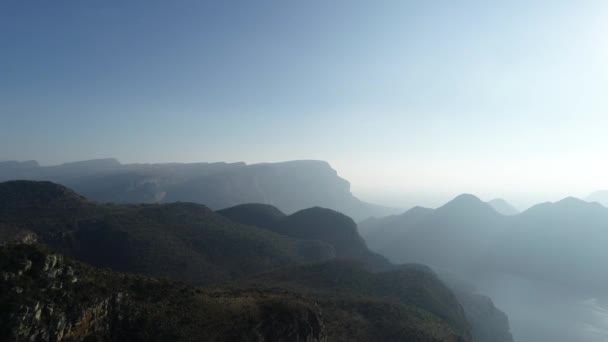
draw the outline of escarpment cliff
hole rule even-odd
[[[320,342],[326,341],[325,329],[319,307],[313,302],[300,296],[285,291],[227,290],[205,290],[172,282],[116,273],[93,268],[47,251],[37,245],[13,244],[0,245],[0,305],[3,309],[0,313],[0,340],[57,341],[82,341],[91,338],[100,341],[147,341],[151,340],[210,341],[287,341]]]

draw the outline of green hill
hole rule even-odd
[[[232,207],[219,210],[217,212],[235,222],[265,228],[272,230],[276,230],[280,221],[287,216],[277,208],[269,204],[251,203],[246,204],[243,204]]]
[[[267,230],[294,238],[315,241],[321,241],[329,244],[335,249],[336,257],[363,261],[375,270],[384,270],[389,269],[393,266],[382,256],[369,250],[365,242],[358,232],[356,223],[350,217],[330,209],[315,207],[299,211],[288,216],[284,215],[276,208],[267,205],[255,204],[246,204],[218,211],[221,214],[234,221],[267,229]]]
[[[99,267],[109,267],[115,270],[133,272],[205,284],[210,284],[255,274],[270,269],[294,264],[327,260],[336,254],[331,246],[323,242],[298,240],[259,228],[235,223],[201,205],[189,203],[130,205],[102,205],[89,202],[65,188],[49,182],[14,181],[0,184],[0,225],[5,225],[15,231],[30,231],[36,234],[39,240],[66,255],[72,256]]]
[[[37,240],[51,249],[52,253],[10,244],[3,246],[5,263],[0,263],[2,278],[6,283],[2,306],[10,308],[2,319],[5,336],[16,334],[25,338],[67,333],[75,341],[100,334],[102,340],[131,340],[288,341],[296,340],[329,341],[471,341],[468,324],[462,309],[451,293],[433,273],[421,266],[395,267],[382,257],[368,250],[351,218],[334,211],[316,207],[285,216],[275,208],[263,205],[251,205],[217,213],[200,204],[188,203],[126,205],[98,204],[85,199],[66,188],[48,182],[14,181],[0,184],[0,235],[4,242]],[[60,253],[98,267],[94,268],[69,261],[66,267],[50,271],[62,258],[54,253]],[[191,284],[229,287],[202,290],[169,281],[148,279],[143,276],[185,281]],[[129,305],[117,307],[117,300],[126,293],[130,299]],[[226,217],[228,212],[239,217],[234,221]],[[268,227],[255,227],[261,222],[270,222]],[[391,271],[374,273],[385,268]]]

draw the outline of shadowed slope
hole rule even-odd
[[[217,211],[221,214],[233,220],[246,224],[258,226],[280,234],[299,239],[324,242],[329,244],[335,249],[336,257],[359,260],[366,263],[375,270],[384,270],[392,267],[388,261],[382,256],[370,251],[359,234],[355,222],[347,216],[338,212],[329,209],[317,207],[302,210],[288,216],[282,216],[277,209],[266,205],[254,204],[248,204]]]
[[[98,205],[79,198],[71,205],[54,206],[53,203],[72,203],[73,193],[49,183],[24,182],[24,187],[39,186],[41,191],[56,190],[57,201],[43,201],[40,208],[27,213],[6,211],[0,216],[0,229],[5,226],[35,233],[41,241],[52,248],[96,265],[118,270],[174,278],[207,285],[259,275],[257,280],[269,280],[255,290],[238,289],[210,293],[211,297],[163,281],[161,289],[144,279],[135,281],[134,295],[123,277],[117,291],[130,296],[143,293],[135,304],[135,311],[120,311],[128,318],[124,326],[115,322],[97,321],[76,340],[99,328],[111,339],[138,340],[130,334],[135,332],[145,340],[153,336],[167,339],[192,339],[201,336],[206,340],[249,340],[250,334],[258,334],[256,340],[291,341],[296,337],[307,341],[324,338],[316,309],[307,305],[309,302],[268,290],[277,286],[299,292],[322,305],[324,321],[331,325],[331,341],[367,341],[381,338],[381,340],[452,341],[471,341],[460,305],[427,268],[400,269],[376,275],[367,269],[378,265],[393,267],[383,258],[368,251],[351,219],[329,209],[311,208],[283,218],[267,206],[252,206],[261,210],[264,217],[274,213],[280,220],[274,230],[239,224],[200,205],[191,203],[154,205]],[[31,310],[39,310],[32,301],[30,311],[4,317],[9,335],[15,331],[14,317],[27,321],[27,327],[44,333],[56,334],[48,329],[64,321],[72,326],[86,326],[87,315],[80,317],[63,306],[76,307],[78,312],[100,312],[100,317],[115,317],[114,277],[104,270],[103,280],[85,294],[92,300],[84,300],[82,291],[62,284],[65,296],[78,296],[73,303],[68,300],[57,306],[53,298],[37,297],[61,316],[44,316],[39,324]],[[28,198],[17,184],[0,184],[2,200],[9,203],[11,198]],[[11,284],[27,291],[30,300],[30,286],[42,282]],[[311,262],[322,261],[338,256],[352,261],[336,260],[315,266]],[[270,274],[287,274],[281,281],[266,278]],[[1,267],[12,271],[14,264],[27,264],[27,261],[12,262]],[[52,275],[71,274],[75,272],[63,267]],[[304,287],[296,289],[292,281]],[[296,269],[313,271],[287,271]],[[361,260],[360,266],[353,259]]]
[[[237,224],[201,205],[189,203],[178,203],[162,205],[97,205],[86,201],[65,188],[49,182],[9,182],[0,184],[0,209],[0,225],[16,230],[30,231],[36,234],[40,240],[57,250],[98,266],[109,267],[121,271],[128,271],[205,283],[211,283],[241,277],[274,268],[302,262],[325,260],[334,256],[334,250],[328,244],[316,241],[300,241],[259,228]],[[24,210],[8,210],[16,205]]]
[[[393,341],[470,341],[468,324],[460,306],[453,295],[429,269],[419,265],[403,266],[393,271],[377,273],[372,273],[362,263],[342,260],[334,260],[325,263],[279,270],[256,277],[250,282],[258,286],[279,286],[304,293],[315,298],[323,310],[329,339],[340,341],[368,341],[372,340]]]
[[[314,302],[301,296],[283,291],[237,290],[207,290],[173,282],[117,273],[93,268],[32,245],[0,245],[0,308],[0,340],[137,341],[309,341],[318,342],[325,341],[325,330],[320,309]]]

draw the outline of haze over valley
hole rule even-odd
[[[38,241],[66,255],[97,266],[187,281],[206,286],[234,280],[259,288],[278,280],[265,279],[264,271],[296,265],[346,259],[360,262],[374,272],[392,272],[412,263],[429,266],[452,291],[470,325],[464,334],[475,341],[519,340],[528,341],[600,341],[606,337],[604,285],[608,277],[599,267],[608,257],[604,251],[608,236],[608,209],[600,204],[570,197],[554,203],[541,203],[521,212],[501,198],[485,202],[472,194],[462,194],[438,208],[414,207],[410,209],[388,208],[363,201],[352,195],[349,182],[339,176],[329,163],[318,161],[298,161],[247,165],[243,163],[208,163],[122,164],[114,159],[80,161],[45,168],[36,162],[0,162],[0,193],[4,212],[0,227],[4,241]],[[356,277],[365,270],[340,262],[301,271],[314,273],[305,277],[323,277],[323,272],[345,272],[344,277]],[[286,275],[279,273],[285,288],[318,296],[322,282],[303,284],[296,274]],[[268,229],[267,233],[251,231],[251,238],[234,230],[240,225]],[[219,228],[235,235],[227,240],[214,237]],[[98,204],[48,180],[70,186]],[[177,224],[181,227],[174,237],[167,236],[168,228]],[[342,291],[355,278],[331,287]],[[167,242],[150,244],[161,233]],[[183,244],[201,234],[202,242]],[[339,329],[333,332],[335,339],[348,333]],[[371,331],[360,332],[353,339],[368,337]],[[245,265],[237,265],[244,256],[250,261]],[[237,254],[231,251],[233,245],[240,246]],[[359,224],[339,212],[355,217]],[[223,222],[217,214],[231,220]],[[340,320],[327,324],[346,324]],[[108,336],[121,333],[111,330]]]
[[[608,342],[608,161],[603,157],[608,147],[608,2],[602,0],[466,1],[381,0],[235,1],[198,0],[56,1],[2,0],[0,10],[0,341],[61,341],[438,342]]]

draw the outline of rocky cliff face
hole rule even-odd
[[[464,310],[465,315],[471,326],[471,330],[474,342],[513,342],[513,338],[510,330],[510,324],[507,315],[496,307],[491,298],[477,293],[475,286],[459,276],[449,272],[444,271],[441,275],[442,280],[449,286]]]
[[[0,315],[0,340],[33,341],[80,341],[91,339],[98,341],[198,340],[213,341],[285,341],[326,342],[325,328],[319,307],[313,302],[286,292],[271,292],[236,290],[203,290],[179,284],[97,270],[45,251],[36,246],[19,244],[0,246],[0,305],[3,309]]]
[[[370,216],[382,216],[395,212],[391,209],[363,202],[351,194],[349,182],[339,176],[326,161],[302,160],[278,163],[264,163],[248,165],[244,163],[138,164],[122,164],[112,159],[106,159],[64,164],[56,166],[41,166],[34,162],[0,162],[0,181],[15,180],[49,180],[66,186],[94,201],[118,203],[151,203],[185,201],[203,204],[213,209],[220,209],[244,203],[263,203],[277,206],[286,213],[290,213],[313,206],[322,206],[343,212],[357,220],[361,220]]]
[[[468,319],[472,326],[473,341],[478,342],[513,342],[513,338],[510,332],[509,322],[507,316],[501,311],[497,309],[491,299],[485,296],[474,294],[459,292],[455,291],[457,297],[463,308]]]
[[[56,311],[52,303],[44,303],[36,302],[36,304],[21,306],[15,317],[18,325],[14,330],[13,335],[16,340],[43,341],[83,340],[89,337],[111,337],[111,324],[112,318],[116,312],[120,312],[120,296],[113,296],[105,299],[96,304],[89,307],[78,308],[76,312]]]
[[[26,254],[21,255],[5,254],[13,264],[0,274],[0,280],[3,290],[9,290],[4,294],[14,298],[2,298],[9,301],[10,314],[2,320],[4,330],[15,340],[42,341],[82,340],[89,336],[110,337],[114,321],[121,318],[121,306],[126,296],[121,292],[112,293],[99,297],[95,297],[81,303],[73,300],[71,292],[78,287],[79,276],[71,265],[65,263],[64,258],[57,254]],[[4,245],[3,250],[17,253],[30,252],[32,249]]]

